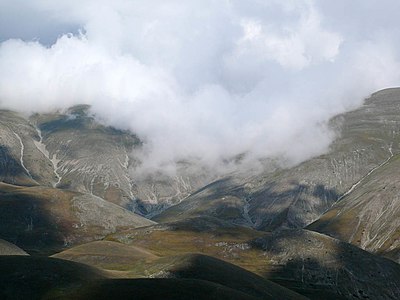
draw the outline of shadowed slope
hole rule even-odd
[[[52,258],[24,256],[0,256],[0,298],[7,300],[21,299],[19,300],[54,299],[151,299],[260,299],[228,287],[208,281],[189,279],[131,279],[123,280],[107,279],[104,273],[89,266],[69,261]]]
[[[243,300],[251,300],[260,299],[230,288],[207,281],[188,279],[113,279],[115,280],[98,281],[86,286],[69,296],[61,299],[92,300],[136,299],[137,300],[163,299],[168,300],[209,300],[213,299],[218,300],[222,299]]]
[[[69,295],[71,291],[87,283],[104,278],[101,272],[91,267],[76,263],[52,258],[25,256],[0,256],[0,298],[5,300],[22,299],[55,299],[60,296],[65,295]]]

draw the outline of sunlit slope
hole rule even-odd
[[[188,254],[168,256],[160,258],[150,252],[138,247],[126,245],[114,242],[104,241],[99,241],[77,246],[57,254],[52,257],[61,258],[83,263],[99,268],[105,269],[110,276],[122,278],[165,278],[188,279],[204,280],[218,284],[264,299],[304,299],[299,295],[289,290],[246,270],[224,261],[205,255],[188,253]]]
[[[28,255],[25,251],[13,244],[6,241],[2,239],[0,239],[0,255]]]
[[[358,246],[363,249],[385,256],[394,260],[400,263],[400,204],[399,191],[400,169],[400,156],[396,155],[383,166],[368,176],[357,185],[352,192],[335,205],[318,220],[308,226],[309,229],[330,235]]]
[[[151,262],[140,264],[135,268],[131,272],[137,276],[141,275],[145,277],[160,278],[180,278],[204,280],[220,284],[240,291],[250,295],[264,299],[306,299],[299,294],[295,293],[290,290],[234,265],[219,259],[200,254],[194,254],[190,253],[188,254],[165,257]]]
[[[144,249],[137,247],[115,242],[107,241],[96,241],[73,247],[57,254],[53,255],[53,257],[84,263],[92,266],[109,270],[116,270],[121,271],[133,269],[138,263],[154,261],[160,257]]]

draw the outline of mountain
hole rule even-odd
[[[399,119],[399,89],[387,89],[374,94],[358,109],[336,117],[330,123],[332,130],[336,131],[338,136],[332,144],[328,153],[311,159],[294,167],[285,168],[274,165],[269,171],[255,175],[244,172],[235,173],[212,182],[216,177],[205,170],[199,171],[189,162],[179,162],[177,177],[171,177],[161,174],[146,175],[135,173],[135,169],[140,163],[138,156],[142,143],[133,133],[102,125],[91,114],[88,106],[76,106],[67,110],[27,117],[8,111],[0,111],[0,167],[0,177],[3,182],[20,185],[36,185],[66,189],[92,194],[145,216],[152,217],[158,221],[166,221],[198,215],[210,215],[240,224],[245,224],[257,229],[270,230],[281,227],[304,227],[317,219],[369,172],[381,166],[391,157],[399,153],[397,123]]]
[[[335,117],[328,124],[336,136],[327,153],[293,166],[284,165],[278,161],[262,161],[266,168],[263,172],[253,173],[246,169],[223,175],[211,171],[193,161],[178,161],[176,177],[163,172],[148,174],[141,169],[144,148],[142,140],[133,133],[105,125],[92,114],[89,106],[79,105],[65,110],[26,116],[5,109],[0,112],[0,297],[6,299],[55,299],[108,299],[119,297],[178,299],[194,298],[257,299],[305,299],[400,299],[399,221],[400,213],[397,182],[400,159],[400,89],[387,89],[371,95],[360,108]]]
[[[281,168],[261,174],[247,177],[242,174],[234,174],[216,181],[193,193],[179,204],[167,209],[153,219],[161,222],[201,215],[210,215],[240,224],[246,224],[254,228],[264,230],[273,230],[280,227],[301,228],[311,223],[317,219],[335,203],[352,190],[355,185],[369,173],[377,170],[387,163],[389,159],[400,153],[399,144],[400,139],[398,127],[400,120],[400,89],[387,89],[374,94],[358,109],[338,116],[331,120],[330,127],[337,132],[337,137],[332,144],[328,153],[316,157],[290,168]]]

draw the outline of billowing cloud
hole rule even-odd
[[[145,141],[144,166],[153,170],[170,166],[179,160],[193,159],[212,165],[232,160],[236,155],[242,155],[245,164],[265,158],[278,158],[290,163],[296,163],[327,150],[334,135],[326,127],[327,121],[334,115],[356,107],[361,104],[364,97],[381,88],[398,85],[400,79],[399,38],[396,1],[337,1],[327,4],[309,0],[291,1],[245,1],[231,0],[179,1],[175,0],[125,1],[88,0],[84,1],[58,1],[40,0],[28,2],[3,0],[0,5],[0,106],[25,112],[42,112],[83,103],[92,105],[92,110],[104,123],[135,132]]]

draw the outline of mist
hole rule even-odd
[[[141,168],[150,172],[173,169],[178,161],[196,161],[205,165],[243,168],[256,165],[264,158],[278,160],[290,165],[326,152],[335,135],[327,126],[329,119],[336,115],[357,108],[372,92],[400,84],[400,22],[397,15],[400,8],[398,1],[337,1],[333,2],[304,0],[292,1],[215,1],[211,0],[195,1],[104,1],[48,1],[0,0],[0,108],[17,110],[26,114],[62,109],[78,104],[90,104],[92,112],[102,123],[135,132],[144,142]]]

